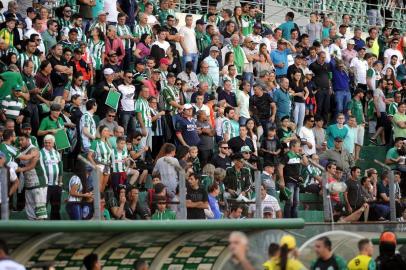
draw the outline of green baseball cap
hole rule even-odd
[[[21,85],[18,84],[14,86],[13,89],[15,91],[22,91]]]

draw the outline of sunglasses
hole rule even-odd
[[[393,85],[393,83],[389,83],[386,85]]]
[[[113,117],[113,118],[117,115],[108,115],[108,117]]]
[[[220,147],[223,149],[229,149],[229,147]]]

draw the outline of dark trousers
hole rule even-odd
[[[47,193],[47,201],[51,206],[50,219],[53,220],[60,220],[61,218],[60,211],[61,205],[61,201],[62,189],[61,187],[57,185],[52,185],[54,186],[48,186]]]
[[[30,118],[30,122],[32,129],[32,134],[37,134],[39,127],[40,122],[39,119],[39,114],[38,105],[30,102],[27,105],[27,109],[30,115],[29,118]]]
[[[328,116],[330,109],[330,94],[328,89],[320,89],[316,94],[317,110],[316,114],[321,117],[323,118],[325,124],[328,124]]]
[[[208,162],[212,157],[212,150],[210,149],[208,150],[199,150],[199,160],[201,164],[201,168],[203,168]]]
[[[164,136],[152,136],[152,143],[153,147],[152,148],[152,158],[156,159],[155,158],[159,152],[161,148],[164,143]]]

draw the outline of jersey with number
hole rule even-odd
[[[45,171],[45,176],[47,179],[48,186],[53,186],[58,184],[58,179],[62,172],[63,172],[62,165],[62,161],[60,153],[56,150],[54,149],[48,150],[44,148],[43,147],[40,151],[40,160],[41,164]]]
[[[146,99],[140,97],[136,100],[135,105],[135,112],[137,113],[141,113],[143,124],[144,124],[146,128],[148,128],[152,127],[152,121],[150,109],[148,102]]]
[[[88,47],[92,61],[93,67],[96,70],[101,70],[102,68],[102,59],[105,52],[105,45],[104,41],[100,40],[100,41],[96,43],[91,39],[90,39],[88,43]]]
[[[117,173],[120,172],[126,172],[127,167],[125,163],[125,160],[128,156],[128,152],[126,148],[122,149],[124,150],[119,150],[115,148],[114,148],[111,156],[112,162],[112,166],[113,172]]]
[[[347,266],[348,270],[375,270],[376,268],[375,260],[370,257],[371,256],[363,255],[359,255],[357,256],[351,260],[349,262]]]
[[[94,153],[95,155],[95,157],[94,158],[97,163],[100,163],[105,165],[109,164],[111,160],[111,156],[112,150],[110,146],[105,142],[99,139],[92,141],[90,148],[90,151]]]

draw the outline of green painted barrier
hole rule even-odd
[[[158,232],[165,231],[183,231],[220,230],[255,230],[278,229],[299,229],[304,228],[305,223],[303,219],[298,218],[296,219],[280,219],[268,220],[264,219],[222,220],[186,220],[164,221],[154,221],[150,220],[136,221],[90,221],[86,222],[74,221],[24,221],[20,220],[0,221],[0,232],[20,232],[24,233],[31,232],[43,232],[47,233],[60,232],[141,232],[154,231]]]

